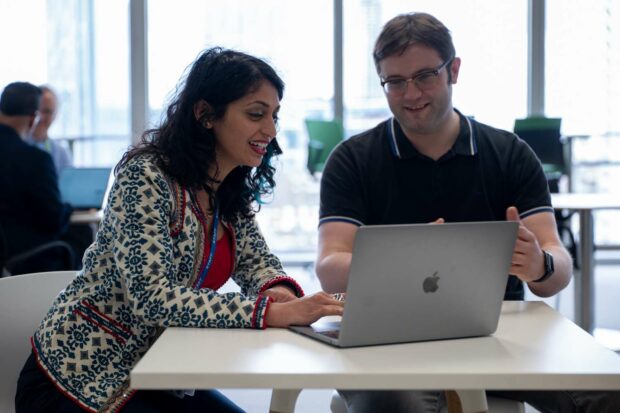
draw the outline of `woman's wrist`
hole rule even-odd
[[[267,327],[286,327],[287,325],[284,319],[285,313],[282,308],[283,303],[271,302],[269,306],[266,310],[265,318],[265,322]]]

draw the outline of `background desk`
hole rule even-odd
[[[131,386],[137,389],[243,388],[300,389],[307,388],[372,389],[536,389],[620,389],[620,356],[598,344],[591,336],[542,302],[504,302],[498,330],[493,336],[476,338],[345,349],[338,349],[283,329],[245,330],[168,328],[131,372]],[[205,354],[217,354],[217,357],[204,357]]]
[[[620,209],[620,195],[593,193],[589,194],[583,193],[562,193],[560,194],[552,194],[552,203],[555,209],[567,209],[577,211],[579,215],[580,225],[579,240],[580,244],[579,253],[581,269],[579,277],[574,277],[575,293],[575,322],[589,333],[593,332],[595,320],[594,301],[594,237],[593,210]]]
[[[70,221],[71,224],[93,224],[98,225],[101,221],[103,217],[103,210],[89,210],[87,211],[75,211],[71,214]]]

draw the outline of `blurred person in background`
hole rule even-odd
[[[26,141],[36,147],[50,154],[54,164],[60,181],[63,169],[73,166],[72,156],[69,150],[58,141],[50,138],[48,132],[57,116],[59,104],[58,96],[52,88],[46,85],[39,86],[42,92],[39,109],[39,115]],[[81,260],[84,253],[93,240],[95,228],[89,224],[78,224],[70,223],[68,227],[61,237],[62,240],[70,244],[74,253],[74,261],[72,265],[72,269],[80,269],[82,265]]]
[[[57,94],[47,85],[40,86],[42,93],[39,109],[39,117],[27,139],[27,142],[49,153],[53,160],[58,176],[64,168],[73,166],[72,158],[68,149],[59,142],[50,138],[48,134],[49,129],[56,118],[59,104]]]
[[[7,246],[6,257],[10,258],[16,255],[60,238],[67,228],[72,210],[70,206],[62,202],[58,186],[58,178],[51,156],[47,153],[31,146],[24,141],[37,121],[42,92],[40,88],[27,82],[15,82],[6,86],[0,97],[0,222]],[[51,250],[46,254],[22,264],[13,274],[68,269],[62,267],[62,261],[57,251]]]

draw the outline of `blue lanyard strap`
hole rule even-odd
[[[206,264],[201,271],[200,275],[194,287],[201,288],[205,280],[212,265],[214,259],[217,242],[217,237],[219,221],[219,206],[216,202],[213,220],[213,225],[211,237],[211,242],[209,254]],[[206,217],[203,215],[199,205],[197,205],[197,210],[202,216],[203,222],[207,223]]]

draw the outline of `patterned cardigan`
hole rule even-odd
[[[278,259],[271,254],[254,219],[241,217],[225,224],[234,235],[235,262],[232,277],[241,288],[241,293],[219,294],[211,289],[197,289],[196,284],[204,255],[205,234],[188,191],[166,177],[149,157],[136,157],[118,171],[96,240],[84,254],[83,269],[66,289],[58,296],[32,339],[33,348],[40,366],[60,390],[89,412],[114,412],[119,410],[133,393],[129,386],[129,372],[167,326],[230,328],[265,328],[265,315],[271,299],[260,293],[276,284],[285,283],[293,287],[299,297],[304,293],[294,280],[286,276]]]

